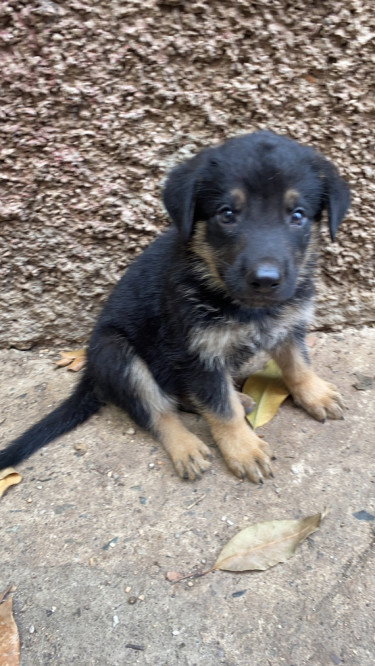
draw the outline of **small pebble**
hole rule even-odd
[[[73,447],[78,456],[82,456],[86,454],[88,449],[86,444],[82,442],[76,442]]]
[[[130,596],[132,597],[129,597],[127,601],[129,603],[127,604],[134,605],[136,603],[137,599],[135,596]]]
[[[114,615],[113,618],[113,626],[114,628],[118,625],[119,621],[119,619],[117,615]]]
[[[127,593],[130,593],[131,589],[131,586],[127,586],[125,589],[126,594]]]
[[[138,598],[140,601],[144,601],[145,597],[142,593],[141,595],[138,596]]]
[[[136,431],[135,430],[133,427],[131,427],[126,430],[126,434],[133,435],[134,435]]]
[[[173,630],[172,633],[173,636],[178,636],[180,633],[180,631],[178,630]]]
[[[235,524],[232,521],[225,516],[224,515],[221,519],[222,521],[227,523],[229,526],[233,526]]]
[[[35,628],[34,625],[31,625],[29,628],[29,633],[32,634],[35,632]]]
[[[149,463],[148,467],[150,468],[148,469],[152,469],[156,466],[155,465],[154,463]]]

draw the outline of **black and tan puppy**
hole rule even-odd
[[[295,402],[317,419],[342,417],[340,397],[333,386],[318,377],[310,367],[304,342],[305,328],[311,317],[313,288],[312,273],[319,243],[319,225],[322,214],[326,210],[332,240],[349,204],[349,189],[331,163],[309,148],[269,132],[259,132],[228,140],[222,145],[204,150],[192,159],[172,170],[164,190],[164,203],[174,225],[154,241],[129,268],[108,299],[93,331],[89,345],[87,366],[74,392],[69,398],[0,453],[0,468],[16,464],[53,439],[84,421],[106,402],[111,402],[127,411],[137,424],[150,431],[164,444],[180,477],[194,479],[208,468],[209,447],[184,427],[179,415],[179,407],[191,408],[205,418],[229,468],[236,476],[258,482],[272,474],[270,447],[255,435],[244,418],[244,407],[233,383],[246,361],[260,350],[267,350],[278,364]]]

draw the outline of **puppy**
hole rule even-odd
[[[322,214],[326,210],[332,241],[349,205],[349,189],[332,164],[312,149],[270,132],[263,131],[234,138],[216,147],[209,148],[172,170],[164,188],[163,201],[174,225],[158,237],[129,268],[114,289],[97,320],[88,348],[87,364],[78,385],[68,399],[0,452],[0,468],[17,464],[45,444],[83,422],[108,401],[126,410],[135,422],[162,442],[181,478],[195,479],[209,467],[209,448],[182,424],[179,408],[194,410],[205,418],[229,469],[237,476],[257,483],[272,475],[270,446],[254,434],[244,417],[244,407],[234,384],[245,363],[261,350],[269,353],[279,366],[295,402],[318,420],[342,418],[341,398],[334,387],[318,377],[310,367],[304,339],[306,326],[312,315],[313,271],[319,244],[319,230]]]

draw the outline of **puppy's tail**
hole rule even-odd
[[[57,437],[69,431],[86,420],[97,411],[103,404],[95,394],[93,381],[85,374],[69,398],[62,403],[54,410],[12,442],[8,447],[0,452],[0,469],[16,465],[36,451]]]

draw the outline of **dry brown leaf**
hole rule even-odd
[[[246,528],[235,535],[224,547],[214,565],[213,570],[219,569],[223,570],[234,571],[265,570],[279,563],[284,562],[293,555],[297,546],[309,535],[318,529],[322,520],[326,514],[319,513],[306,518],[295,520],[287,520],[262,522]]]
[[[0,470],[0,499],[2,496],[10,486],[18,484],[22,480],[22,476],[14,469],[10,467]]]
[[[16,590],[16,586],[12,584],[2,592],[0,594],[0,605],[3,601],[8,595]]]
[[[206,570],[194,572],[185,575],[181,575],[176,572],[168,572],[165,577],[173,584],[190,579],[195,579],[206,575],[216,570],[221,570],[242,572],[247,571],[265,570],[289,559],[294,553],[298,545],[308,536],[319,529],[321,522],[328,513],[327,508],[323,512],[302,519],[290,520],[277,520],[258,523],[246,528],[238,533],[225,545],[215,563],[212,567]]]
[[[256,404],[254,410],[246,416],[254,429],[263,425],[272,419],[279,407],[289,394],[288,390],[283,382],[280,369],[274,361],[270,360],[262,370],[250,376],[246,381],[242,389],[242,392],[252,397]]]
[[[14,620],[12,610],[12,599],[10,596],[7,600],[0,604],[0,662],[1,666],[18,666],[20,662],[20,646],[17,626]]]
[[[75,372],[77,372],[82,369],[86,362],[86,352],[84,348],[73,351],[64,351],[60,352],[61,358],[54,363],[59,367],[67,367],[68,370]]]

